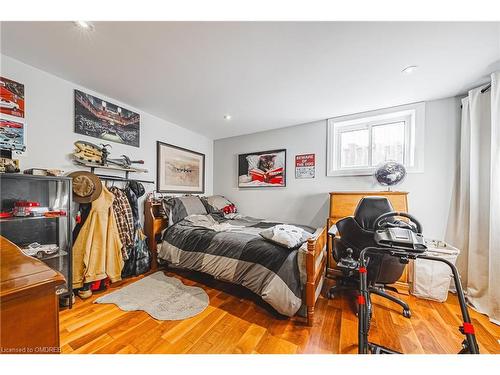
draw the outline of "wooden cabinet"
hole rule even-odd
[[[353,215],[359,201],[366,196],[380,196],[388,198],[395,211],[408,212],[408,192],[388,191],[375,192],[330,192],[329,216],[327,223],[328,228],[344,217]],[[400,291],[407,293],[409,288],[408,283],[408,267],[406,267],[402,276],[394,286]],[[335,266],[335,264],[331,251],[332,247],[331,238],[328,239],[329,259],[328,266],[330,274]]]
[[[23,353],[42,354],[59,353],[59,322],[58,315],[59,311],[58,298],[56,294],[56,288],[66,282],[62,274],[52,269],[40,260],[24,255],[18,247],[0,235],[0,353],[9,354]]]
[[[144,219],[145,223],[144,227],[144,231],[147,238],[147,243],[152,257],[151,270],[154,271],[158,268],[157,257],[157,234],[161,232],[163,228],[166,228],[167,224],[167,219],[162,216],[160,212],[161,206],[161,202],[153,200],[149,198],[145,200],[144,207]]]

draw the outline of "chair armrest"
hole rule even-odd
[[[333,238],[334,238],[339,235],[338,229],[336,225],[334,225],[336,224],[332,225],[328,231],[328,235],[332,237]]]

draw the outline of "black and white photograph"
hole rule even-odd
[[[74,128],[76,133],[98,138],[104,141],[109,141],[119,143],[136,147],[140,147],[140,115],[132,111],[92,95],[83,92],[79,90],[74,90]]]

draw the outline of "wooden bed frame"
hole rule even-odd
[[[325,274],[328,255],[324,254],[323,258],[320,263],[316,265],[318,257],[320,257],[322,252],[326,249],[327,239],[327,228],[324,226],[316,237],[307,241],[307,251],[305,255],[306,268],[305,302],[307,310],[307,325],[312,327],[314,320],[316,297],[321,291],[317,289],[322,287]],[[161,203],[147,198],[144,205],[144,216],[145,226],[144,231],[147,238],[147,242],[152,258],[152,264],[151,268],[153,272],[158,269],[157,254],[157,240],[163,229],[168,226],[168,220],[160,215]]]

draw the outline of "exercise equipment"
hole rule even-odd
[[[426,247],[422,233],[422,226],[414,216],[406,213],[393,211],[379,216],[374,222],[375,232],[374,237],[377,247],[367,247],[360,252],[358,273],[359,277],[358,314],[358,354],[402,354],[394,350],[371,342],[368,338],[373,307],[371,301],[367,283],[367,271],[366,267],[369,255],[386,254],[398,258],[401,263],[406,264],[410,261],[418,258],[445,263],[452,271],[463,320],[463,325],[458,329],[465,336],[459,354],[479,354],[479,349],[476,339],[474,329],[467,308],[463,291],[458,272],[454,264],[445,259],[433,256],[426,255]],[[409,221],[387,221],[394,217],[403,217]]]

